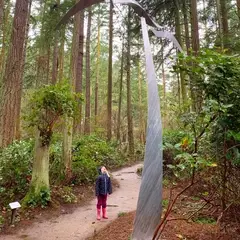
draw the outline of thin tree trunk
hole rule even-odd
[[[40,34],[40,41],[39,54],[37,58],[37,86],[40,86],[44,84],[48,84],[49,71],[49,67],[50,57],[49,50],[50,46],[48,41],[45,39],[45,35],[44,33],[46,29],[45,30],[45,25],[44,23],[46,16],[45,16],[47,9],[48,6],[46,2],[42,1],[41,4],[41,20],[42,22]]]
[[[22,89],[22,85],[21,80],[22,74],[21,74],[24,55],[24,46],[26,33],[26,29],[28,16],[28,7],[29,1],[25,0],[16,0],[15,10],[13,24],[13,28],[11,38],[11,42],[8,54],[5,71],[3,79],[3,83],[2,94],[3,97],[1,105],[0,128],[0,147],[4,147],[11,143],[15,137],[16,121],[17,123],[16,113],[18,112],[16,109],[19,97],[19,95],[21,99]]]
[[[47,65],[46,72],[46,82],[48,85],[49,81],[50,67],[50,63],[51,51],[51,47],[49,43],[47,51],[47,60],[46,58],[47,62],[46,60]]]
[[[11,5],[10,1],[9,1],[5,11],[5,13],[3,17],[2,30],[2,46],[0,56],[0,79],[2,79],[4,73],[5,67],[6,50],[7,48],[8,33],[9,21],[8,23],[10,11],[11,7]]]
[[[52,78],[51,80],[52,84],[56,84],[57,80],[58,70],[58,59],[59,51],[58,40],[59,36],[58,38],[58,33],[56,33],[55,37],[55,41],[53,53],[52,71]]]
[[[111,3],[110,3],[109,22],[109,56],[108,75],[108,94],[107,113],[107,137],[108,141],[110,141],[112,137],[112,60],[113,42],[113,7]]]
[[[139,139],[142,144],[145,142],[145,129],[144,124],[143,111],[142,94],[142,80],[141,67],[140,56],[139,58],[138,75],[138,87],[139,103],[139,127],[140,139]]]
[[[197,10],[197,0],[191,0],[190,8],[191,16],[191,22],[192,40],[192,48],[195,56],[197,56],[199,51],[200,46],[199,35],[198,17]],[[192,82],[190,80],[191,95],[192,103],[192,107],[193,111],[199,111],[201,108],[201,103],[202,101],[201,96],[201,92],[197,91],[199,90],[194,91]],[[193,73],[191,80],[196,78]]]
[[[165,74],[164,61],[164,47],[163,40],[161,40],[162,49],[161,53],[162,57],[162,72],[163,88],[163,114],[164,112],[163,117],[163,127],[166,127],[167,111],[166,96],[166,78]]]
[[[55,35],[53,55],[52,68],[52,73],[51,82],[52,84],[56,84],[58,77],[58,65],[59,49],[59,32],[56,32]]]
[[[66,115],[65,120],[64,132],[63,145],[63,156],[65,167],[65,175],[67,180],[69,180],[71,176],[72,168],[72,150],[73,130],[73,118],[71,117],[67,117]],[[80,22],[80,13],[79,13],[75,15],[74,22],[74,29],[72,43],[72,51],[70,65],[71,65],[70,74],[70,81],[72,92],[75,92],[76,80],[76,74],[78,59],[79,38]]]
[[[175,0],[176,11],[175,16],[175,23],[176,37],[181,47],[183,47],[181,36],[181,30],[180,13],[180,9],[178,0]],[[185,77],[183,72],[181,70],[180,73],[180,78],[181,92],[183,105],[187,104],[186,103],[187,97],[186,92]]]
[[[206,32],[208,28],[207,25],[207,18],[205,17],[206,15],[206,4],[205,0],[203,0],[202,4],[203,2],[203,8],[204,22],[204,31]]]
[[[118,112],[117,129],[117,141],[120,142],[121,140],[120,136],[121,136],[120,130],[121,128],[121,115],[122,101],[122,97],[123,83],[123,79],[124,63],[124,40],[122,43],[122,48],[121,65],[120,74],[119,91],[119,97],[118,108]]]
[[[228,19],[228,15],[227,11],[226,2],[225,0],[220,0],[220,5],[221,15],[222,25],[223,41],[224,47],[227,48],[229,47],[229,34]]]
[[[0,30],[3,23],[3,19],[4,13],[3,9],[4,11],[4,0],[0,0]]]
[[[185,40],[187,52],[188,55],[190,55],[190,46],[191,48],[190,40],[189,27],[188,14],[188,10],[186,4],[186,0],[183,0],[183,8],[184,22],[185,36]]]
[[[59,32],[60,34],[59,30],[55,32],[54,47],[53,54],[52,71],[52,75],[51,80],[52,84],[55,84],[57,82],[58,72],[58,65],[59,49]],[[57,0],[57,11],[59,11],[58,6],[59,8],[60,2],[60,0]]]
[[[80,14],[80,23],[79,42],[79,47],[78,58],[76,78],[76,92],[82,94],[83,88],[83,60],[84,52],[83,54],[84,44],[84,11],[81,11]],[[81,134],[82,130],[82,126],[81,122],[82,118],[82,102],[80,102],[78,107],[79,109],[79,120],[76,121],[77,127],[77,132]]]
[[[200,45],[199,40],[199,29],[198,22],[197,5],[197,0],[191,0],[191,18],[192,34],[192,47],[195,55],[197,55],[198,54]]]
[[[90,50],[91,32],[92,13],[92,11],[91,6],[88,11],[88,24],[87,31],[86,50],[86,97],[85,114],[85,118],[84,133],[88,135],[89,135],[91,131],[90,124],[91,111],[90,94],[91,83],[90,76],[91,69],[90,66]]]
[[[236,0],[237,4],[237,11],[238,13],[239,23],[240,25],[240,0]]]
[[[24,56],[23,58],[22,69],[20,73],[21,75],[20,79],[21,89],[22,87],[23,80],[24,74],[24,70],[26,58],[27,48],[28,41],[28,37],[30,22],[30,16],[31,12],[32,0],[29,1],[28,14],[28,18],[26,27],[26,31],[24,47]],[[18,95],[17,105],[16,110],[16,119],[17,119],[15,131],[15,139],[16,139],[20,140],[21,136],[20,126],[21,124],[21,120],[20,116],[21,112],[21,95]]]
[[[61,40],[59,52],[59,69],[58,80],[61,81],[63,80],[64,68],[64,54],[65,38],[65,26],[64,29],[61,30]]]
[[[180,109],[181,106],[181,86],[180,79],[180,75],[181,74],[177,73],[177,81],[178,91],[177,89],[178,103]]]
[[[222,28],[223,30],[222,24],[221,15],[220,0],[216,0],[216,11],[218,23],[218,37],[219,35],[221,49],[225,48],[224,47],[223,40]]]
[[[130,63],[131,57],[131,11],[129,6],[128,13],[128,21],[127,32],[128,36],[127,47],[127,67],[126,65],[127,71],[127,111],[128,129],[128,135],[129,149],[129,153],[130,155],[134,155],[134,145],[133,126],[132,111],[131,92],[131,61]]]
[[[97,127],[98,111],[98,90],[99,86],[100,64],[100,58],[101,44],[100,40],[101,36],[100,32],[101,28],[100,13],[98,15],[98,27],[97,44],[97,54],[96,71],[96,75],[95,92],[95,123],[95,128]]]

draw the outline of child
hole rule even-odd
[[[104,219],[108,219],[106,212],[107,200],[107,194],[111,194],[112,192],[112,187],[110,177],[107,170],[104,166],[103,166],[99,168],[99,175],[96,181],[96,187],[97,205],[97,220],[100,220],[101,218],[101,206],[102,208],[102,216]]]

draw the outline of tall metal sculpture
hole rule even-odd
[[[148,120],[147,135],[142,180],[139,195],[132,239],[135,240],[148,240],[152,239],[156,227],[160,221],[162,209],[162,177],[163,173],[162,166],[162,126],[160,110],[160,102],[157,83],[156,76],[147,27],[147,25],[151,26],[154,34],[158,37],[166,38],[172,41],[177,48],[182,51],[181,47],[172,33],[165,31],[159,31],[160,27],[146,12],[136,0],[111,0],[111,4],[119,4],[130,5],[141,19],[142,32],[143,36],[146,62],[146,66],[148,90]],[[73,6],[66,14],[59,23],[58,26],[67,22],[69,18],[78,12],[92,5],[104,2],[104,0],[81,0]]]

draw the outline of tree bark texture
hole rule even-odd
[[[183,47],[181,36],[181,29],[180,12],[180,8],[178,0],[175,0],[175,22],[176,38],[178,41],[181,47]],[[181,93],[183,105],[186,104],[187,96],[186,90],[185,77],[183,72],[181,70],[180,72],[180,77]]]
[[[223,42],[225,48],[231,47],[229,45],[229,32],[228,19],[227,4],[225,0],[220,0],[221,19],[222,23]]]
[[[42,139],[44,133],[37,131],[37,135],[35,144],[34,157],[33,167],[31,185],[30,183],[30,188],[32,192],[35,196],[38,196],[43,187],[49,189],[49,145],[47,144],[43,144]]]
[[[95,107],[94,111],[95,115],[95,128],[97,127],[98,111],[98,96],[99,84],[100,66],[100,60],[101,44],[101,40],[100,42],[101,36],[101,32],[100,34],[101,27],[100,12],[98,15],[98,26],[97,43],[97,53],[96,70],[96,75],[95,92]]]
[[[59,50],[59,68],[58,81],[62,81],[63,80],[64,72],[64,54],[65,38],[65,30],[66,32],[65,26],[62,30],[61,28],[60,37],[61,35],[61,40]]]
[[[109,22],[109,55],[108,74],[108,92],[107,111],[107,137],[108,141],[110,141],[112,137],[112,61],[113,43],[113,7],[111,3],[110,3]]]
[[[121,131],[121,115],[122,103],[122,99],[123,83],[123,79],[124,63],[124,40],[122,43],[122,48],[121,65],[120,74],[119,91],[119,95],[118,108],[118,112],[117,129],[117,141],[120,142],[121,133],[120,129]]]
[[[2,30],[2,38],[1,40],[2,44],[0,56],[0,79],[2,79],[4,74],[6,58],[6,52],[7,48],[8,36],[10,35],[9,26],[9,17],[11,6],[10,0],[7,4],[7,6],[4,12],[3,19],[3,21],[2,26],[0,26]]]
[[[84,133],[88,135],[89,135],[91,131],[90,124],[91,111],[90,94],[90,86],[91,82],[90,78],[91,78],[90,74],[91,70],[90,61],[90,50],[91,32],[92,13],[92,11],[91,6],[88,11],[88,22],[87,31],[86,50],[86,97],[85,112],[85,116]]]
[[[2,95],[3,97],[1,104],[0,129],[0,147],[4,147],[11,143],[15,137],[15,132],[17,121],[17,110],[19,98],[21,98],[22,90],[22,76],[21,71],[23,71],[23,67],[22,67],[24,55],[24,48],[28,15],[29,0],[16,0],[15,10],[13,24],[13,28],[11,37],[11,41],[8,53],[3,81]]]
[[[240,0],[236,0],[237,4],[237,11],[238,13],[239,23],[240,25]]]
[[[128,129],[128,137],[129,149],[129,153],[130,155],[134,155],[134,144],[133,125],[132,109],[131,90],[131,11],[129,6],[128,14],[128,18],[127,35],[128,33],[127,39],[128,37],[127,44],[127,67],[126,65],[127,73],[127,111]]]
[[[142,80],[141,67],[141,63],[139,58],[138,75],[138,87],[139,103],[139,139],[142,144],[146,143],[145,142],[145,126],[143,114],[143,110],[142,95]]]
[[[83,90],[83,66],[84,48],[84,11],[81,11],[80,13],[79,40],[78,58],[76,74],[76,92],[82,94]],[[80,102],[78,107],[79,109],[79,119],[77,120],[75,120],[75,122],[77,126],[77,132],[81,134],[82,130],[82,126],[81,122],[82,118],[82,102]]]
[[[42,20],[40,35],[40,41],[39,54],[37,58],[37,79],[36,86],[41,86],[44,84],[48,84],[49,82],[50,59],[50,55],[51,51],[50,47],[50,43],[51,42],[47,41],[45,32],[46,30],[46,23],[45,25],[46,17],[46,13],[48,6],[48,5],[46,2],[42,1],[41,4],[41,22]]]
[[[190,51],[191,45],[190,40],[189,25],[188,14],[188,10],[186,4],[186,0],[183,0],[183,12],[184,22],[185,38],[185,42],[188,55],[190,55]]]
[[[24,70],[26,58],[27,49],[28,39],[29,30],[30,22],[30,16],[31,12],[32,0],[29,0],[28,13],[27,25],[26,26],[25,36],[24,53],[22,65],[22,69],[20,72],[21,76],[20,81],[22,84],[24,75]],[[21,115],[21,100],[22,96],[20,95],[18,95],[18,97],[16,109],[17,113],[16,118],[17,120],[15,130],[15,139],[20,140],[21,136]]]
[[[1,28],[1,27],[3,23],[4,9],[4,0],[0,0],[0,30]]]
[[[197,0],[191,0],[191,11],[190,9],[191,15],[191,19],[192,35],[192,48],[196,56],[198,53],[200,45],[199,40],[199,27],[198,22],[197,5]]]
[[[65,167],[65,169],[66,179],[69,180],[71,176],[72,166],[72,151],[73,129],[73,122],[74,124],[73,118],[69,117],[65,117],[64,135],[63,142],[63,156]],[[76,74],[78,59],[79,38],[80,26],[80,13],[77,13],[74,18],[74,30],[72,42],[72,51],[70,65],[71,65],[70,74],[70,81],[72,92],[75,92],[76,80]]]

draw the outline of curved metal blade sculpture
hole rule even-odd
[[[144,165],[140,190],[139,195],[132,239],[135,240],[148,240],[152,239],[155,230],[161,218],[162,204],[162,177],[163,173],[162,166],[162,127],[160,109],[160,103],[156,76],[147,27],[147,24],[155,29],[151,31],[158,37],[166,38],[172,41],[175,46],[182,52],[182,49],[175,37],[171,32],[156,30],[161,27],[156,23],[153,20],[141,6],[139,3],[134,0],[112,0],[112,4],[119,4],[130,5],[141,19],[142,32],[143,36],[145,53],[148,90],[148,122],[146,146],[145,150]],[[81,0],[73,6],[60,21],[57,26],[58,28],[61,24],[65,24],[71,16],[84,9],[98,3],[105,2],[104,0]]]

